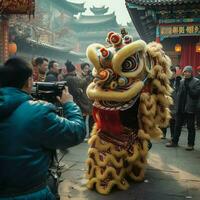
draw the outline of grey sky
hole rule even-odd
[[[76,3],[81,3],[85,2],[85,8],[87,8],[87,11],[83,14],[91,14],[89,8],[93,6],[100,7],[104,5],[107,7],[109,7],[108,13],[112,13],[114,10],[117,18],[117,22],[122,25],[126,25],[127,22],[131,22],[131,19],[126,8],[125,4],[125,0],[67,0]]]

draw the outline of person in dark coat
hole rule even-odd
[[[93,127],[94,121],[92,114],[92,101],[88,98],[86,94],[86,90],[88,86],[92,81],[93,80],[92,71],[91,71],[89,63],[84,62],[86,63],[81,63],[81,68],[82,72],[81,75],[82,83],[83,93],[85,94],[83,94],[87,100],[87,103],[89,107],[88,111],[85,113],[83,113],[84,115],[85,120],[86,124],[86,133],[87,131],[86,137],[89,138],[90,136],[90,132],[91,132]]]
[[[0,153],[0,200],[55,200],[55,196],[51,192],[47,186],[47,179],[49,166],[51,159],[49,150],[64,149],[78,144],[84,140],[85,134],[85,127],[83,118],[79,107],[73,102],[73,98],[68,92],[67,87],[63,92],[61,97],[57,98],[63,106],[64,113],[64,117],[59,117],[56,113],[55,105],[42,101],[33,101],[30,95],[33,83],[32,70],[26,62],[19,58],[10,58],[4,65],[0,67]]]
[[[45,82],[56,82],[58,81],[59,69],[59,64],[54,60],[53,60],[49,62],[48,67],[49,70],[46,75]]]
[[[176,108],[175,106],[176,114],[176,120],[173,139],[170,143],[166,144],[167,147],[177,147],[178,145],[179,138],[181,134],[182,127],[184,120],[186,120],[188,132],[188,146],[185,150],[194,150],[195,140],[195,114],[197,106],[200,90],[200,82],[197,78],[193,77],[193,71],[191,66],[186,66],[183,70],[183,74],[184,78],[180,83],[179,90],[177,91],[176,100]]]
[[[91,113],[92,111],[92,105],[88,103],[88,99],[85,92],[84,92],[86,84],[84,79],[79,78],[76,73],[76,69],[74,65],[69,61],[68,60],[65,64],[67,72],[67,73],[64,77],[64,81],[66,81],[69,89],[69,91],[72,95],[74,99],[74,100],[80,108],[83,114],[84,113]]]
[[[87,63],[81,63],[81,67],[82,73],[81,74],[81,78],[86,80],[86,87],[92,82],[93,78],[91,68],[90,70],[90,65]]]
[[[175,118],[176,114],[175,116],[176,111],[175,110],[176,100],[176,96],[177,92],[179,89],[179,87],[181,79],[180,75],[177,75],[176,72],[176,68],[172,66],[171,68],[172,74],[172,76],[170,80],[170,85],[173,89],[173,91],[171,95],[171,96],[173,100],[173,105],[170,106],[171,116],[171,118],[169,124],[171,139],[172,139],[174,135],[175,123]],[[162,140],[166,138],[167,128],[162,128],[163,134]]]

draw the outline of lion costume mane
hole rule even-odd
[[[131,36],[110,32],[107,36],[108,45],[94,44],[90,45],[87,49],[87,55],[89,59],[94,66],[93,73],[94,79],[87,89],[87,94],[90,99],[94,101],[93,106],[93,115],[95,122],[92,132],[91,137],[88,142],[90,146],[88,152],[88,158],[86,162],[88,167],[86,176],[88,180],[87,187],[91,189],[94,188],[101,194],[108,194],[115,185],[122,190],[126,190],[129,186],[127,179],[129,177],[135,181],[142,181],[144,178],[145,166],[147,162],[147,155],[151,138],[160,138],[162,134],[160,127],[166,127],[170,118],[169,106],[172,102],[170,95],[172,90],[169,84],[171,60],[167,57],[162,49],[161,44],[154,42],[147,44],[142,40],[132,41]]]

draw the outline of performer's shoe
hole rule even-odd
[[[171,141],[171,142],[166,143],[166,147],[178,147],[178,144],[176,144]]]
[[[189,151],[193,151],[194,150],[194,146],[188,145],[188,146],[185,150]]]

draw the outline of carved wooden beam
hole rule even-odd
[[[21,14],[34,15],[35,9],[35,0],[0,0],[0,15],[5,14],[5,15],[10,14]]]

